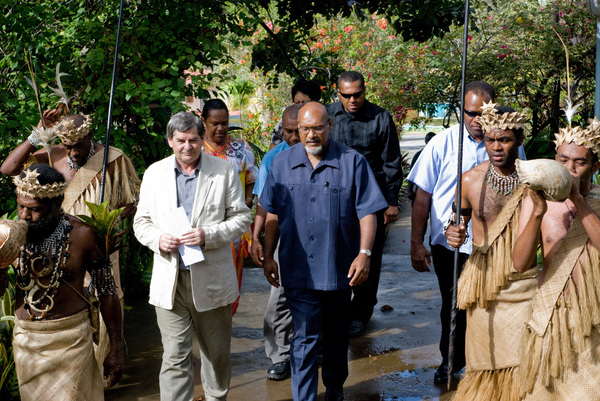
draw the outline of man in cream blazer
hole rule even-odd
[[[175,154],[153,164],[144,173],[138,207],[133,226],[136,238],[154,252],[154,259],[149,302],[156,307],[157,320],[161,333],[164,350],[159,382],[162,401],[171,400],[191,401],[193,397],[192,339],[195,333],[200,345],[202,369],[202,382],[206,400],[226,400],[231,375],[230,344],[232,323],[231,304],[237,299],[239,292],[232,255],[231,242],[246,232],[251,222],[250,211],[245,204],[242,185],[232,166],[228,162],[202,153],[201,123],[194,114],[181,112],[172,117],[167,126],[167,139]],[[178,251],[181,244],[189,246],[201,246],[205,260],[188,265],[183,262]],[[182,206],[192,228],[181,235],[173,235],[173,211]]]

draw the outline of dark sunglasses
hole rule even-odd
[[[467,115],[472,118],[479,117],[483,114],[482,113],[481,111],[479,112],[471,111],[466,109],[465,108],[464,113]]]
[[[364,91],[360,91],[355,93],[350,94],[346,94],[344,93],[338,92],[340,96],[341,96],[346,99],[351,99],[353,96],[355,99],[359,99],[362,96],[363,92]]]

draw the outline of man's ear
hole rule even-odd
[[[593,175],[597,172],[600,167],[600,161],[597,161],[593,163],[592,168],[592,175]]]

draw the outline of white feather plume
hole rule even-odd
[[[573,117],[576,113],[578,109],[581,105],[581,103],[573,105],[571,99],[566,99],[567,107],[562,109],[564,111],[569,124],[569,126],[571,126]]]
[[[38,137],[40,141],[40,145],[44,148],[50,157],[51,150],[53,141],[56,137],[56,133],[59,126],[60,125],[56,125],[50,128],[41,128],[33,127],[33,131]]]
[[[56,67],[56,83],[59,88],[55,88],[48,86],[53,92],[54,95],[60,97],[59,103],[63,103],[66,107],[68,113],[69,109],[69,105],[71,98],[67,96],[63,88],[60,77],[64,76],[68,76],[69,74],[60,72],[60,61]]]

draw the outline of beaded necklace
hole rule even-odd
[[[54,306],[54,298],[57,293],[60,282],[66,263],[66,259],[70,256],[68,252],[70,245],[69,236],[73,227],[69,223],[63,211],[61,210],[58,224],[51,235],[36,243],[28,243],[22,246],[18,261],[17,284],[20,289],[24,291],[24,308],[29,315],[29,320],[40,320],[45,318]],[[41,279],[50,276],[50,282],[43,283]],[[34,294],[41,292],[40,296],[34,299]],[[33,312],[40,314],[38,317]]]
[[[229,136],[227,136],[227,139],[224,145],[223,145],[217,150],[216,150],[210,145],[205,141],[204,140],[204,144],[205,148],[204,149],[205,153],[214,156],[221,157],[222,159],[221,153],[225,150],[229,143]]]
[[[519,183],[519,178],[516,170],[512,173],[506,176],[498,173],[495,169],[492,163],[490,161],[488,170],[485,176],[485,180],[496,192],[506,196],[512,193]]]
[[[82,167],[81,166],[73,161],[70,157],[71,156],[67,156],[67,162],[71,170],[78,170]],[[92,139],[91,143],[90,150],[83,164],[89,160],[95,153],[94,145],[94,141]]]

